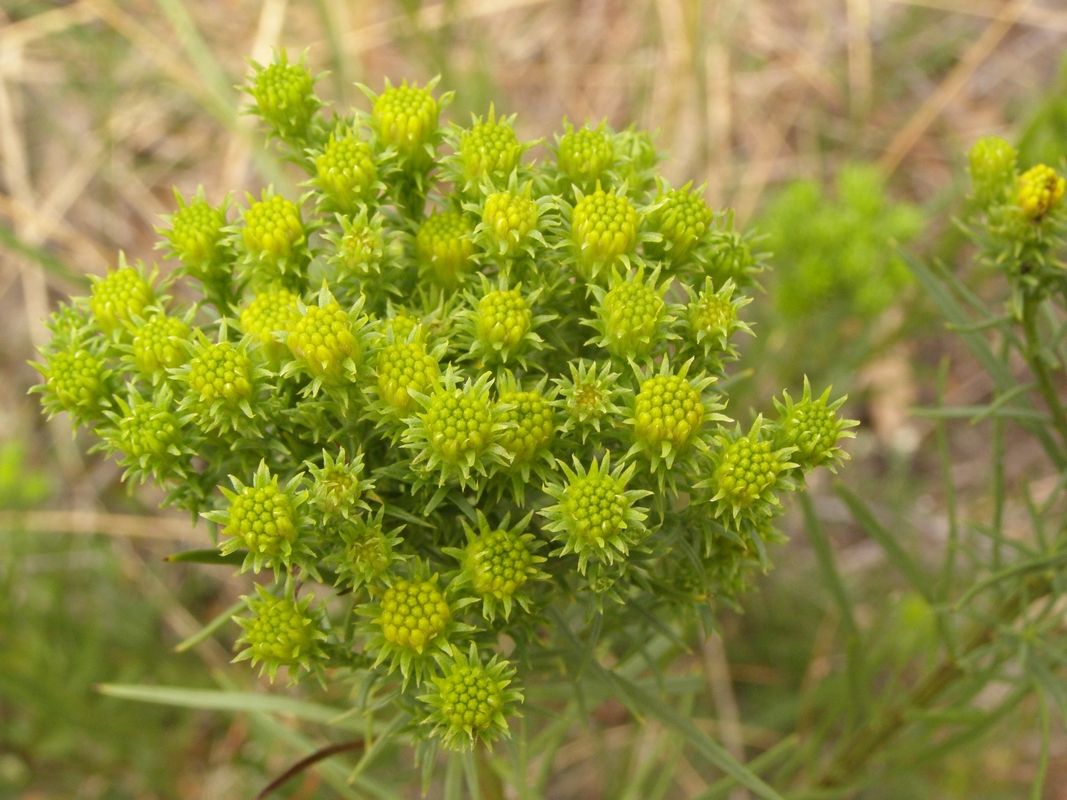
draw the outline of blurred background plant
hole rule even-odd
[[[774,380],[797,381],[805,369],[851,380],[850,415],[864,418],[846,483],[872,506],[866,518],[822,475],[815,475],[811,513],[789,515],[790,549],[739,614],[720,613],[722,632],[672,668],[687,682],[676,696],[696,726],[763,770],[797,757],[792,729],[804,736],[856,702],[849,654],[866,641],[869,685],[907,687],[931,664],[946,605],[886,566],[901,563],[893,541],[934,576],[954,531],[978,535],[958,538],[956,592],[978,578],[996,539],[1028,541],[1035,536],[1027,496],[1039,506],[1058,494],[1059,468],[1044,461],[1033,436],[1016,436],[1018,420],[975,411],[997,398],[995,383],[968,346],[976,334],[945,332],[928,288],[900,281],[890,237],[956,263],[974,251],[946,221],[965,206],[964,154],[978,136],[998,132],[1019,140],[1019,167],[1060,163],[1065,146],[1062,57],[1067,15],[1055,2],[1025,2],[749,0],[450,0],[440,3],[312,0],[6,0],[0,8],[0,437],[4,442],[0,491],[0,797],[251,797],[301,753],[327,741],[317,723],[259,713],[213,713],[134,704],[91,693],[95,682],[234,687],[227,644],[208,639],[177,656],[166,653],[245,592],[226,568],[160,564],[163,555],[207,540],[183,518],[150,515],[159,500],[150,490],[126,496],[115,463],[82,455],[63,419],[44,427],[26,390],[38,379],[25,363],[46,337],[41,321],[55,302],[113,263],[118,249],[150,261],[159,214],[173,211],[172,184],[189,196],[201,182],[214,203],[231,187],[288,183],[265,163],[250,122],[235,113],[247,55],[266,62],[272,46],[307,47],[310,66],[332,71],[318,88],[333,101],[356,102],[355,79],[380,89],[383,76],[426,79],[438,73],[457,94],[450,118],[463,119],[490,103],[517,117],[520,139],[549,136],[560,116],[658,127],[671,181],[707,180],[706,197],[777,237],[765,296],[745,311],[780,348],[743,354],[742,371],[757,359]],[[1018,798],[1044,777],[1035,797],[1067,798],[1067,737],[1040,700],[1013,696],[1017,685],[997,677],[967,708],[913,713],[921,725],[958,721],[971,734],[942,740],[939,760],[903,757],[876,772],[883,784],[858,789],[864,798]],[[721,797],[735,791],[697,761],[666,726],[633,717],[615,701],[593,696],[588,725],[577,707],[558,715],[552,756],[534,764],[552,797]],[[782,292],[790,280],[817,297],[801,276],[815,246],[826,247],[844,275],[863,263],[849,247],[870,249],[879,256],[812,315]],[[999,305],[1005,284],[995,273],[965,271],[964,297]],[[328,768],[288,783],[290,797],[335,797]],[[796,364],[794,344],[836,342],[811,366]],[[838,214],[847,209],[874,222],[857,243]],[[908,414],[915,404],[971,408],[965,417]],[[906,224],[917,206],[925,210],[925,232]],[[810,208],[793,231],[783,220]],[[1042,638],[1063,632],[1054,615]],[[841,582],[826,577],[829,555]]]

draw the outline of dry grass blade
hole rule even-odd
[[[120,537],[172,541],[205,542],[208,538],[205,529],[197,530],[190,526],[186,520],[172,517],[148,516],[105,513],[93,511],[26,511],[22,512],[0,512],[0,529],[45,532],[116,536]]]
[[[993,0],[890,0],[895,3],[993,19],[1000,17],[1003,6]],[[1042,28],[1054,31],[1067,32],[1067,12],[1048,8],[1038,8],[1028,7],[1022,11],[1017,20],[1017,24]]]
[[[879,161],[879,166],[887,173],[892,173],[921,138],[932,123],[959,93],[973,74],[990,55],[1015,24],[1032,0],[1010,0],[1001,10],[995,19],[963,55],[957,64],[933,93],[929,95],[920,107],[892,140]]]
[[[93,19],[95,15],[86,0],[68,6],[40,13],[9,25],[0,32],[0,53],[12,47],[22,47],[42,37],[61,32],[73,26],[83,24]]]

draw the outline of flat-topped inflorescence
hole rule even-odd
[[[303,195],[273,187],[232,206],[225,196],[180,198],[160,231],[165,253],[182,264],[158,284],[151,269],[124,262],[49,320],[54,340],[42,350],[40,392],[46,411],[93,430],[130,482],[152,480],[165,490],[165,501],[215,524],[220,550],[209,558],[262,574],[240,622],[239,653],[267,672],[361,683],[352,700],[369,719],[387,702],[407,721],[393,734],[414,742],[428,764],[437,745],[463,750],[504,737],[523,697],[516,687],[567,661],[571,636],[605,624],[587,658],[616,645],[619,633],[641,641],[653,630],[688,632],[711,606],[732,605],[770,563],[780,494],[803,487],[806,470],[841,463],[849,426],[828,394],[780,395],[777,419],[743,430],[725,414],[733,381],[727,367],[744,354],[745,311],[764,261],[752,235],[736,229],[729,210],[709,208],[700,187],[670,188],[658,174],[654,138],[642,130],[568,124],[536,160],[512,118],[490,111],[465,125],[441,123],[450,95],[430,84],[388,83],[359,109],[324,112],[307,65],[279,53],[268,66],[256,65],[246,88],[258,116]],[[1019,176],[993,145],[971,165],[977,180],[997,185],[1005,223],[1024,227],[1037,243],[1062,219],[1059,183],[1046,170]]]

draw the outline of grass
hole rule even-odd
[[[848,1],[831,12],[816,2],[469,2],[444,4],[94,0],[57,6],[18,0],[0,11],[0,505],[143,514],[155,497],[126,497],[113,465],[82,456],[62,424],[44,427],[24,391],[36,378],[24,364],[43,335],[36,321],[84,272],[98,273],[122,250],[151,260],[155,213],[168,210],[172,183],[187,193],[203,182],[213,200],[226,188],[287,178],[264,170],[251,129],[232,113],[246,52],[265,59],[272,45],[308,46],[312,63],[335,74],[322,87],[354,102],[359,79],[378,89],[382,75],[422,78],[438,73],[459,91],[453,115],[495,100],[501,110],[518,111],[520,135],[537,138],[562,114],[660,127],[671,179],[708,180],[708,198],[757,221],[784,184],[797,177],[827,185],[847,161],[882,163],[890,196],[926,207],[927,214],[953,206],[961,194],[955,173],[964,150],[979,133],[1022,131],[1026,159],[1062,152],[1062,78],[1055,79],[1064,42],[1062,11],[1016,3],[1021,25],[1000,27],[976,4]],[[819,739],[827,718],[856,726],[872,687],[904,689],[936,666],[947,597],[959,597],[979,552],[1010,551],[1015,538],[1032,532],[1022,479],[1037,496],[1056,480],[1012,421],[909,417],[911,397],[926,406],[982,406],[995,383],[982,369],[997,352],[975,351],[980,335],[946,336],[933,308],[917,288],[888,311],[891,332],[879,349],[856,353],[853,411],[865,420],[846,482],[905,551],[892,559],[846,505],[825,475],[814,488],[812,514],[788,517],[794,539],[743,615],[721,612],[726,649],[679,664],[695,674],[731,675],[675,699],[694,724],[765,767],[767,780],[809,769],[810,752],[785,735],[794,728]],[[198,655],[169,653],[200,622],[224,609],[240,589],[223,569],[161,567],[165,544],[63,534],[7,533],[0,537],[0,797],[248,797],[320,739],[320,732],[255,716],[185,712],[97,695],[96,682],[217,687],[219,673],[244,682],[246,672],[226,670],[226,644],[203,644]],[[992,724],[977,737],[929,744],[944,759],[924,762],[918,738],[879,765],[880,784],[858,788],[859,798],[1018,798],[1043,767],[1048,799],[1066,782],[1062,723],[1044,721],[1058,702],[1052,682],[1022,703],[1008,684],[972,699],[961,685],[959,699]],[[552,797],[740,796],[666,728],[645,724],[607,699],[593,707],[593,721],[582,727],[576,706],[544,741],[559,748],[535,765]],[[289,797],[337,797],[321,780],[343,786],[344,773],[311,774],[288,785]],[[933,228],[919,246],[951,260],[965,251],[952,235]],[[758,310],[763,330],[790,330],[768,301]],[[777,379],[791,368],[788,358],[765,359],[760,367]],[[740,710],[740,741],[729,741],[731,701]],[[930,597],[931,587],[957,586],[957,593]],[[618,764],[614,782],[597,764]],[[954,541],[956,558],[937,563]],[[988,299],[992,284],[973,286]]]

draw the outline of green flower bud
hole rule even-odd
[[[639,218],[636,209],[626,196],[616,194],[614,189],[606,193],[598,186],[593,193],[582,196],[575,204],[572,217],[572,240],[577,250],[577,268],[580,276],[587,281],[594,279],[602,268],[612,265],[632,253],[636,243]]]
[[[564,424],[564,430],[579,429],[584,443],[591,429],[599,433],[602,422],[608,423],[623,412],[615,402],[619,393],[617,385],[618,374],[610,372],[610,363],[598,364],[594,361],[579,360],[568,364],[571,375],[569,379],[556,379],[567,418]]]
[[[494,255],[512,258],[518,256],[523,250],[523,246],[531,233],[537,229],[539,211],[536,202],[531,199],[528,185],[523,194],[514,195],[506,191],[491,194],[486,198],[482,212],[483,229],[487,232],[490,245],[489,249]]]
[[[133,459],[138,460],[145,459],[156,460],[165,458],[170,451],[177,450],[182,438],[181,423],[173,413],[148,402],[140,402],[126,408],[118,424],[118,434],[116,442],[121,450]]]
[[[665,442],[679,450],[698,432],[704,419],[705,408],[701,400],[701,393],[682,375],[656,375],[643,381],[635,399],[634,418],[634,436],[644,444],[654,449],[660,449]]]
[[[806,471],[825,465],[835,472],[834,463],[849,458],[838,445],[842,438],[851,438],[855,435],[847,429],[859,425],[857,421],[838,418],[837,413],[848,397],[844,396],[833,402],[829,400],[831,390],[829,386],[818,399],[812,396],[810,384],[805,376],[803,395],[799,402],[795,402],[784,392],[784,402],[774,401],[780,415],[775,440],[776,445],[781,448],[796,448],[791,457]]]
[[[311,506],[319,511],[321,519],[326,523],[339,518],[348,519],[358,513],[359,509],[370,510],[363,498],[364,494],[372,489],[373,482],[362,479],[364,464],[362,452],[358,452],[350,462],[346,460],[346,452],[342,447],[336,457],[324,450],[322,468],[308,462],[307,466],[311,477],[311,485],[309,496]]]
[[[690,346],[697,346],[705,361],[705,368],[716,371],[721,370],[723,362],[735,360],[738,356],[737,348],[730,343],[732,337],[738,330],[752,335],[752,329],[737,317],[739,310],[751,302],[751,298],[743,295],[734,298],[735,285],[730,280],[717,292],[710,277],[705,282],[703,290],[697,293],[687,287],[687,291],[692,299],[687,308],[687,313],[684,321]]]
[[[431,397],[430,402],[422,418],[428,432],[430,444],[437,456],[446,464],[457,465],[472,462],[489,449],[495,437],[494,414],[487,397],[473,391],[440,387]]]
[[[468,658],[457,652],[453,660],[444,667],[444,675],[432,678],[433,685],[429,693],[419,698],[433,709],[427,721],[434,725],[432,735],[440,737],[447,748],[462,751],[470,750],[477,742],[489,743],[499,738],[510,736],[505,717],[512,712],[510,705],[522,701],[522,694],[508,689],[515,671],[507,662],[494,657],[487,666],[482,666],[476,648],[472,643]]]
[[[1027,219],[1036,221],[1042,219],[1061,204],[1067,187],[1067,181],[1046,165],[1042,164],[1034,167],[1022,174],[1019,179],[1016,202]]]
[[[613,138],[603,122],[596,129],[585,127],[575,130],[568,126],[568,131],[559,139],[557,159],[557,167],[560,173],[579,186],[591,186],[608,170],[614,166],[616,157]]]
[[[101,448],[112,454],[118,454],[120,466],[127,467],[122,480],[143,482],[152,476],[158,484],[169,479],[181,479],[185,477],[189,453],[189,437],[180,418],[172,411],[173,397],[165,385],[157,389],[153,399],[146,400],[131,386],[129,402],[117,397],[115,410],[105,411],[109,424],[100,428]]]
[[[248,335],[275,358],[279,353],[281,348],[275,333],[289,334],[296,326],[301,319],[298,307],[299,296],[282,288],[276,288],[258,294],[240,313],[240,326],[243,332]]]
[[[504,118],[496,119],[492,104],[486,120],[477,119],[470,129],[461,132],[457,148],[463,177],[467,183],[476,184],[485,179],[505,179],[518,167],[524,148],[519,142],[509,120]]]
[[[355,211],[361,203],[371,203],[378,195],[378,175],[371,147],[350,133],[339,137],[335,132],[330,138],[322,152],[315,158],[316,184],[324,193],[332,206],[343,211]]]
[[[682,188],[663,193],[657,198],[656,207],[649,217],[649,227],[663,238],[658,242],[650,242],[645,245],[645,252],[651,257],[665,260],[675,267],[690,254],[697,243],[701,241],[712,222],[713,214],[699,191],[690,191],[690,183]]]
[[[289,593],[283,598],[274,597],[261,585],[256,585],[257,596],[243,598],[254,615],[250,617],[234,617],[244,630],[236,644],[245,646],[234,661],[250,659],[253,666],[262,662],[261,673],[266,672],[272,680],[280,667],[312,669],[312,660],[321,656],[321,643],[327,636],[319,627],[317,616],[309,609],[314,596],[309,594],[297,602]]]
[[[339,239],[332,233],[326,235],[336,246],[336,253],[329,260],[338,267],[339,277],[343,279],[349,275],[362,279],[380,271],[385,255],[386,245],[381,217],[376,214],[368,219],[367,212],[363,211],[354,218],[340,217],[342,233]]]
[[[191,331],[189,325],[181,319],[160,312],[154,314],[142,325],[134,331],[132,344],[134,361],[139,369],[147,375],[153,375],[168,369],[178,368],[189,359],[186,344],[190,339]]]
[[[384,347],[378,352],[376,368],[378,393],[400,418],[407,416],[414,404],[414,400],[410,392],[425,393],[439,380],[440,372],[437,360],[427,352],[423,343],[417,341],[398,341]]]
[[[593,290],[598,302],[595,308],[598,318],[592,325],[602,334],[595,342],[617,358],[624,359],[647,356],[662,335],[667,317],[664,297],[668,285],[657,286],[658,268],[646,282],[642,267],[633,274],[623,275],[613,274],[607,293],[597,286]]]
[[[292,354],[312,376],[319,377],[330,383],[337,383],[344,374],[346,363],[357,367],[362,358],[353,320],[350,314],[335,301],[325,305],[309,305],[293,327],[287,338],[288,347]]]
[[[279,267],[282,272],[286,271],[285,267],[292,261],[306,244],[307,236],[298,205],[281,196],[264,191],[260,201],[251,200],[249,207],[243,214],[242,239],[249,255],[255,260]]]
[[[980,138],[972,148],[969,154],[970,172],[975,195],[983,204],[1002,196],[1013,185],[1016,172],[1016,151],[1006,140],[995,136]]]
[[[395,647],[407,649],[421,654],[447,626],[453,615],[451,607],[439,588],[436,578],[415,582],[400,580],[385,591],[380,603],[380,613],[375,621],[386,641]]]
[[[402,544],[402,540],[394,534],[387,534],[383,528],[384,508],[371,518],[353,517],[337,529],[344,546],[341,551],[332,561],[337,565],[339,584],[344,583],[356,589],[363,585],[376,582],[396,560],[395,549]]]
[[[722,227],[714,227],[706,234],[707,242],[705,270],[716,286],[722,286],[731,281],[740,288],[756,285],[755,277],[764,269],[762,261],[766,254],[753,252],[749,237],[733,229],[732,219],[728,216],[722,223]]]
[[[247,90],[255,101],[257,114],[282,140],[300,142],[307,138],[309,125],[322,104],[314,92],[315,79],[305,67],[303,56],[297,64],[288,63],[287,54],[283,49],[267,68],[254,63],[255,74],[251,85]]]
[[[748,435],[741,435],[739,431],[732,435],[719,436],[721,447],[714,460],[713,477],[697,486],[707,486],[716,490],[711,500],[719,503],[716,517],[728,510],[735,519],[741,512],[760,504],[764,511],[770,506],[779,504],[774,490],[782,483],[783,472],[798,465],[786,460],[792,449],[775,449],[772,442],[761,437],[762,416],[753,425]]]
[[[109,334],[142,313],[155,299],[151,286],[142,277],[137,270],[121,265],[118,269],[109,272],[105,278],[95,280],[92,286],[89,303],[93,315],[100,329]]]
[[[418,161],[429,160],[429,154],[425,152],[425,146],[433,144],[438,125],[440,105],[434,98],[430,87],[422,88],[408,84],[406,80],[398,87],[387,85],[384,90],[373,102],[372,119],[381,142],[395,147],[402,157]]]
[[[407,341],[412,333],[419,324],[417,320],[402,310],[395,316],[389,319],[387,325],[392,332],[395,340],[400,341]]]
[[[198,333],[198,341],[194,344],[191,358],[176,376],[187,384],[189,389],[182,401],[182,408],[193,411],[198,427],[206,432],[217,428],[223,431],[243,428],[255,417],[251,404],[257,392],[257,374],[245,348],[225,341],[214,344]]]
[[[634,463],[624,470],[622,463],[613,471],[610,466],[610,454],[605,454],[602,462],[593,461],[587,471],[575,457],[576,471],[571,471],[565,464],[561,465],[567,479],[566,485],[549,484],[544,491],[558,502],[540,512],[546,520],[545,529],[559,534],[554,539],[563,541],[563,547],[553,555],[578,554],[580,571],[584,575],[590,559],[611,564],[617,557],[626,555],[630,547],[644,531],[643,522],[648,514],[633,506],[635,501],[651,493],[647,491],[625,489],[635,469]]]
[[[307,498],[307,492],[297,493],[292,485],[284,489],[279,486],[278,476],[272,474],[262,461],[251,485],[245,485],[235,477],[231,476],[234,491],[219,487],[230,504],[227,510],[206,513],[204,516],[223,525],[222,534],[230,538],[223,542],[220,549],[225,555],[246,547],[248,552],[243,569],[252,568],[257,574],[265,564],[276,571],[291,565],[303,520],[301,509]]]
[[[455,287],[463,276],[471,272],[474,267],[473,257],[475,252],[475,245],[472,237],[474,230],[467,215],[457,212],[435,212],[420,227],[416,237],[416,253],[421,266],[434,282],[447,288]]]
[[[654,185],[655,168],[660,159],[655,147],[653,135],[646,131],[638,131],[631,126],[614,137],[617,160],[614,170],[620,180],[626,183],[631,197],[640,197]]]
[[[229,267],[225,264],[224,245],[226,234],[224,229],[227,224],[225,208],[212,207],[200,193],[186,205],[180,194],[175,190],[178,208],[170,218],[170,228],[161,231],[170,244],[171,253],[180,260],[187,273],[203,282],[216,280],[221,277],[229,278]]]
[[[549,447],[554,437],[556,428],[554,410],[550,402],[538,391],[503,391],[498,398],[502,408],[500,417],[505,426],[500,435],[500,444],[511,456],[513,465],[530,462]]]
[[[98,416],[102,408],[109,406],[114,389],[112,373],[103,359],[84,348],[58,351],[48,354],[42,370],[45,378],[45,403],[51,415],[60,410],[66,410],[78,423],[85,423]]]
[[[518,344],[529,331],[531,326],[532,314],[519,289],[492,291],[483,296],[478,305],[476,315],[476,328],[478,337],[493,349],[505,352]]]

